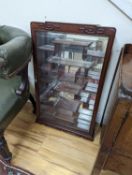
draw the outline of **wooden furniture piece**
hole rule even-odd
[[[115,93],[113,97],[114,104],[113,111],[111,115],[110,119],[105,128],[103,132],[100,151],[99,152],[95,165],[93,170],[92,175],[99,175],[102,169],[106,170],[110,170],[115,172],[121,175],[131,175],[132,173],[132,45],[130,44],[126,44],[124,48],[123,47],[121,55],[120,57],[118,70],[120,70],[120,77],[119,81],[118,88],[115,86],[118,90],[115,96]],[[115,76],[115,82],[117,77],[117,76]],[[117,70],[117,74],[118,76],[118,71]]]
[[[32,22],[31,25],[32,40],[33,46],[34,66],[35,74],[36,94],[37,104],[37,121],[62,130],[69,131],[75,134],[91,139],[93,139],[95,124],[96,116],[105,76],[110,57],[111,50],[115,34],[115,29],[110,27],[100,27],[93,25],[72,24],[64,23],[48,22],[42,23],[36,22]]]

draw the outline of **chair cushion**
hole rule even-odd
[[[18,89],[21,83],[21,79],[20,76],[15,76],[14,78],[6,80],[4,79],[0,79],[0,120],[1,126],[0,124],[0,129],[4,129],[17,113],[18,113],[25,103],[28,97],[28,94],[27,96],[28,90],[28,88],[27,87],[27,93],[25,93],[24,96],[21,96],[17,95],[15,91]]]

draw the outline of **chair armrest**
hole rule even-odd
[[[31,41],[29,37],[25,36],[19,36],[17,37],[12,39],[4,44],[0,46],[0,56],[3,60],[4,59],[5,64],[2,67],[2,69],[0,69],[0,76],[3,77],[7,78],[15,74],[16,74],[28,63],[30,58],[29,58],[31,51]]]

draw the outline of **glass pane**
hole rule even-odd
[[[96,97],[97,90],[102,68],[106,50],[108,41],[108,37],[94,36],[84,35],[70,34],[53,32],[39,31],[37,34],[37,57],[39,66],[40,80],[40,97],[41,109],[42,117],[49,118],[47,119],[62,121],[74,128],[89,131],[90,125],[92,118]]]

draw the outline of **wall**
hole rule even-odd
[[[107,26],[112,26],[116,28],[117,32],[114,46],[113,48],[112,57],[108,71],[108,73],[102,96],[100,105],[98,113],[98,121],[100,121],[103,112],[104,106],[106,100],[110,85],[115,66],[117,61],[120,49],[124,43],[128,43],[132,42],[132,22],[117,9],[107,0],[73,0],[39,0],[35,1],[31,0],[25,0],[21,1],[15,0],[9,1],[11,0],[1,0],[0,3],[1,10],[0,11],[0,24],[2,25],[4,24],[19,27],[25,30],[30,33],[30,22],[33,21],[46,21],[44,20],[53,21],[67,22],[82,23],[86,23],[97,24]],[[33,85],[33,78],[32,67],[30,64],[30,74],[29,72],[31,82]]]

